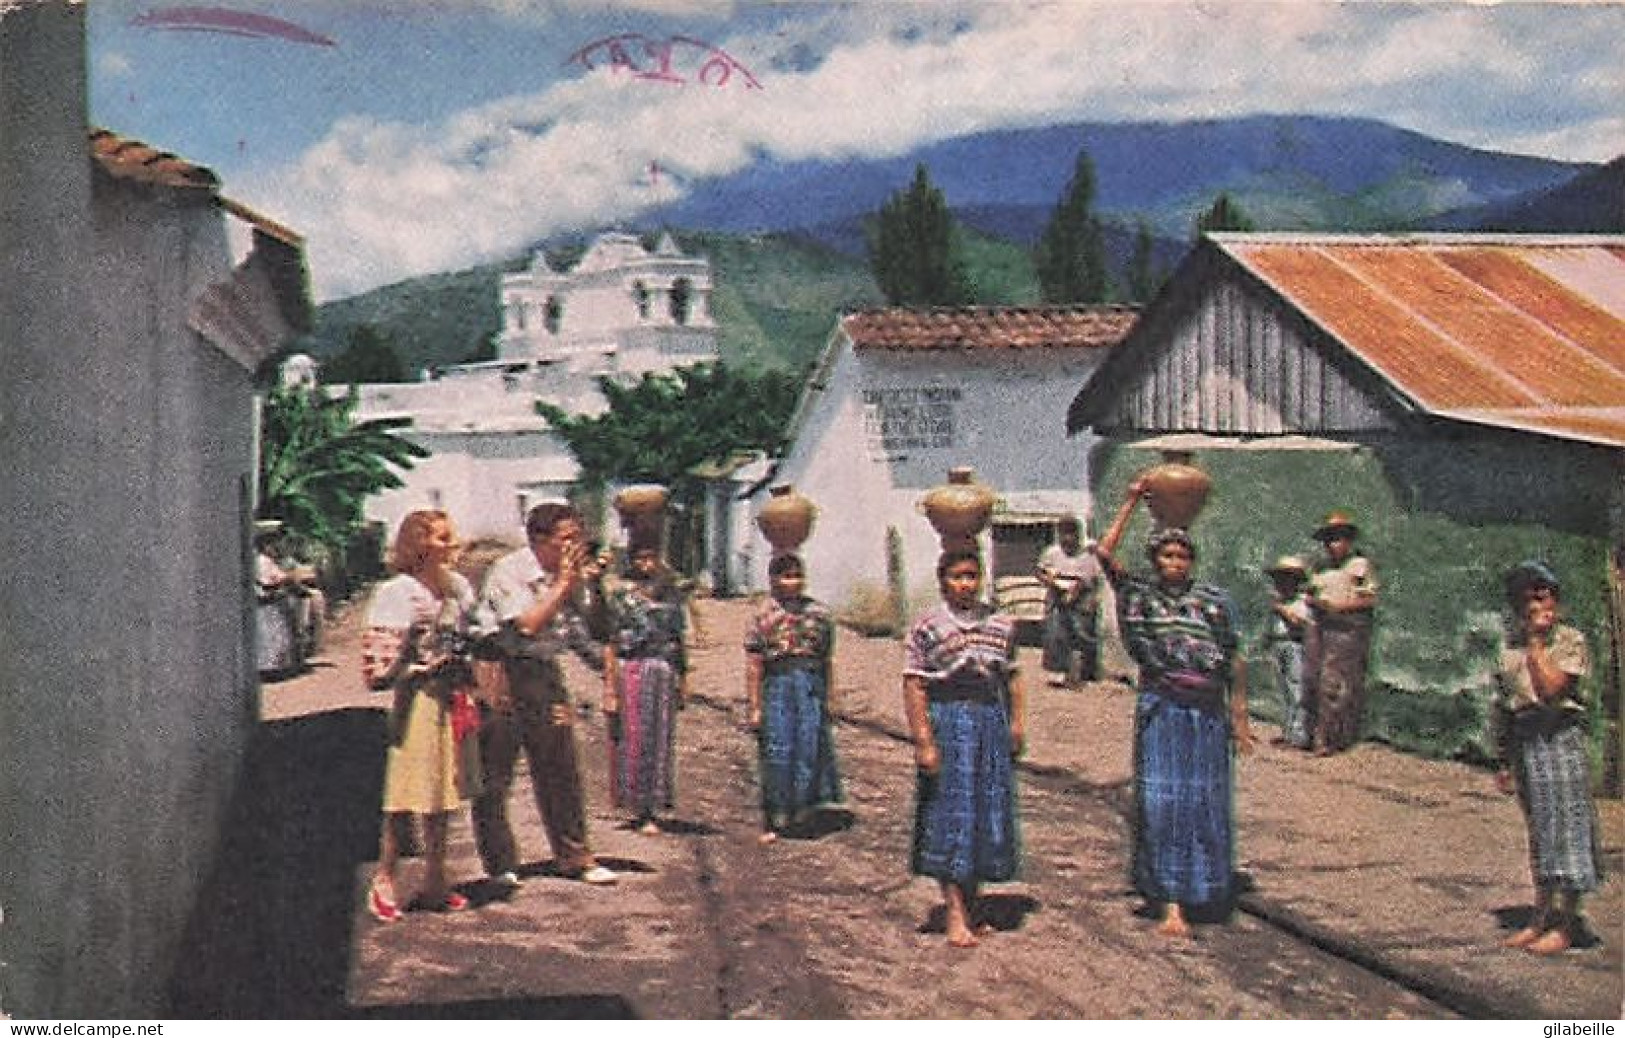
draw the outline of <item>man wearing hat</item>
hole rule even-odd
[[[1308,574],[1306,564],[1297,556],[1283,556],[1265,571],[1273,584],[1269,616],[1265,635],[1266,647],[1276,670],[1277,686],[1283,705],[1281,734],[1271,742],[1304,750],[1310,749],[1313,718],[1312,704],[1306,701],[1304,682],[1304,639],[1312,618],[1306,588]]]
[[[1359,529],[1345,511],[1332,511],[1314,532],[1325,553],[1310,576],[1309,601],[1314,621],[1305,644],[1306,693],[1312,700],[1315,713],[1314,743],[1318,755],[1329,756],[1349,748],[1359,740],[1365,695],[1366,676],[1378,587],[1371,561],[1353,548]]]

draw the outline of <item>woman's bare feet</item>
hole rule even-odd
[[[1540,926],[1530,925],[1518,931],[1501,942],[1501,947],[1512,948],[1524,948],[1533,943],[1542,935],[1543,930]]]
[[[758,837],[758,843],[761,845],[769,845],[778,841],[780,835],[775,831],[770,829],[762,832]]]
[[[1557,927],[1548,930],[1536,940],[1525,947],[1530,954],[1545,956],[1558,954],[1570,948],[1572,943],[1571,938],[1566,928]]]
[[[974,894],[968,894],[965,888],[951,881],[941,881],[945,912],[945,929],[948,943],[951,947],[962,948],[976,947],[980,943],[970,925],[970,907],[974,902]]]
[[[652,819],[644,820],[638,828],[638,832],[645,835],[659,835],[661,830],[657,822]]]
[[[957,929],[949,928],[947,935],[947,942],[951,947],[960,948],[971,948],[979,946],[980,942],[975,933],[967,928],[961,927]]]
[[[1157,934],[1174,939],[1191,939],[1192,931],[1185,919],[1181,907],[1177,904],[1171,903],[1165,906],[1162,920],[1156,928]]]

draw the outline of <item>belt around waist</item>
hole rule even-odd
[[[932,702],[978,702],[991,703],[998,702],[1001,698],[999,686],[985,682],[941,682],[926,684],[927,699]]]
[[[784,657],[764,662],[764,673],[771,675],[803,671],[822,671],[825,666],[825,660],[821,657]]]

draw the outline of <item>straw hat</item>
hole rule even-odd
[[[1307,575],[1308,570],[1306,565],[1302,559],[1294,555],[1285,555],[1277,559],[1274,564],[1266,568],[1265,573],[1270,575],[1290,573],[1302,576]]]
[[[1325,541],[1334,536],[1345,535],[1351,538],[1358,536],[1359,530],[1357,526],[1346,512],[1339,510],[1334,510],[1327,515],[1320,525],[1315,531],[1314,536],[1317,541]]]

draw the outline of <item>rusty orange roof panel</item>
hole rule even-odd
[[[1372,287],[1407,310],[1415,321],[1431,326],[1451,342],[1453,349],[1439,358],[1441,368],[1449,367],[1454,384],[1447,398],[1437,402],[1440,407],[1483,406],[1487,387],[1511,382],[1529,393],[1537,403],[1565,406],[1599,406],[1625,399],[1625,367],[1610,367],[1554,328],[1547,308],[1558,308],[1571,295],[1514,257],[1501,271],[1531,289],[1523,294],[1534,309],[1517,306],[1446,261],[1454,252],[1411,250],[1379,250],[1356,248],[1326,250],[1338,262],[1348,267]],[[1544,298],[1539,296],[1532,282],[1546,282]]]
[[[1473,371],[1473,358],[1461,354],[1460,347],[1434,326],[1421,320],[1400,300],[1378,290],[1355,269],[1338,261],[1323,249],[1267,245],[1236,250],[1249,267],[1323,329],[1335,337],[1371,367],[1428,409],[1465,406],[1502,408],[1536,404],[1535,396],[1493,373]],[[1470,402],[1463,399],[1463,370],[1473,372]]]
[[[1603,235],[1436,235],[1398,236],[1214,234],[1218,246],[1352,354],[1428,412],[1605,443],[1625,444],[1625,239]]]
[[[1036,348],[1108,348],[1122,341],[1138,319],[1138,308],[1115,305],[1080,306],[881,308],[858,311],[842,317],[840,324],[856,349],[929,350],[1027,349]]]

